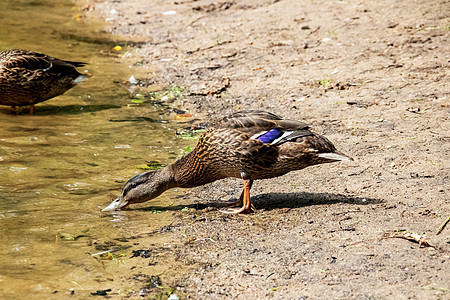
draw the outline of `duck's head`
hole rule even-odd
[[[101,211],[107,211],[118,210],[131,204],[144,202],[155,198],[174,185],[169,172],[165,169],[161,169],[161,170],[146,172],[137,175],[128,180],[123,189],[121,195]]]

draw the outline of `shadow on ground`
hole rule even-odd
[[[301,192],[297,193],[272,193],[262,194],[252,197],[252,202],[256,207],[258,209],[270,210],[284,208],[298,208],[308,206],[330,204],[345,203],[359,205],[377,204],[382,202],[381,200],[369,198],[362,198],[353,196],[330,193],[316,193]]]
[[[384,202],[378,199],[368,198],[363,198],[339,194],[329,193],[316,193],[301,192],[297,193],[268,193],[255,196],[251,198],[251,202],[255,205],[256,209],[270,210],[284,208],[298,208],[307,206],[318,205],[345,203],[359,205],[378,204]],[[131,208],[131,210],[148,211],[180,211],[187,208],[193,208],[197,210],[201,210],[209,208],[215,208],[219,209],[220,204],[216,202],[205,202],[185,205],[165,206],[152,206],[140,208]],[[235,201],[235,199],[231,199],[231,201]]]

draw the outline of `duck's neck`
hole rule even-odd
[[[170,165],[156,171],[157,173],[158,171],[158,177],[161,184],[166,186],[165,190],[175,187],[177,187],[176,181],[174,179],[174,174],[172,169],[172,165]]]
[[[172,164],[166,167],[170,169],[170,171],[173,176],[173,180],[177,187],[181,187],[185,188],[192,187],[204,184],[203,182],[199,182],[199,175],[201,178],[205,170],[205,166],[198,160],[195,153],[196,149],[193,150],[193,151],[185,155],[178,160]]]

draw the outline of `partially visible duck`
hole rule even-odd
[[[160,170],[142,173],[131,178],[125,185],[120,196],[104,209],[104,211],[121,209],[131,204],[145,202],[158,196],[168,189],[177,187],[188,188],[203,185],[221,179],[229,177],[241,178],[244,182],[244,188],[239,200],[231,205],[236,208],[230,208],[222,212],[231,213],[247,213],[251,211],[250,190],[254,180],[271,178],[280,176],[292,171],[320,164],[352,159],[348,156],[336,150],[335,146],[326,138],[309,130],[309,126],[302,122],[294,120],[284,119],[279,116],[269,112],[259,111],[237,112],[230,117],[225,118],[214,127],[209,129],[201,136],[195,149],[172,164]]]
[[[86,64],[81,62],[67,61],[52,57],[44,54],[26,50],[15,49],[0,52],[0,105],[8,105],[13,107],[30,105],[30,115],[33,115],[35,111],[34,104],[41,102],[57,96],[61,94],[83,81],[91,75],[87,74],[81,74],[75,69]]]

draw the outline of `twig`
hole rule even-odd
[[[441,233],[445,227],[450,221],[450,215],[443,223],[439,228],[436,234],[437,234],[437,235]]]
[[[352,213],[363,212],[360,210],[352,210],[348,211],[344,211],[335,213],[332,214],[335,215],[337,215],[335,216],[343,214]]]
[[[401,238],[416,242],[419,244],[419,247],[423,246],[428,247],[436,248],[431,242],[427,241],[424,237],[419,234],[407,232],[392,232],[388,233],[385,233],[384,237],[395,238]]]
[[[353,176],[360,175],[370,168],[371,167],[370,165],[361,171],[354,173],[349,174],[348,176]]]
[[[199,48],[192,50],[187,51],[188,54],[193,54],[191,53],[202,51],[211,49],[215,47],[230,43],[234,42],[230,40],[225,41],[219,42],[209,46],[203,48]]]
[[[108,253],[113,253],[118,251],[121,250],[123,250],[118,247],[116,248],[114,248],[104,251],[92,254],[91,255],[91,256],[95,256],[102,255]]]
[[[189,0],[185,1],[175,1],[174,4],[176,5],[180,5],[188,3],[196,2],[199,0]]]
[[[91,256],[95,256],[105,254],[112,251],[108,250],[105,250],[107,251],[98,252],[98,253],[91,254]]]
[[[321,27],[319,26],[315,29],[310,31],[309,33],[310,35],[318,31]]]
[[[188,23],[187,27],[193,26],[194,24],[195,23],[201,19],[205,18],[206,17],[208,16],[206,15],[202,16],[201,16],[195,19],[189,24]]]

